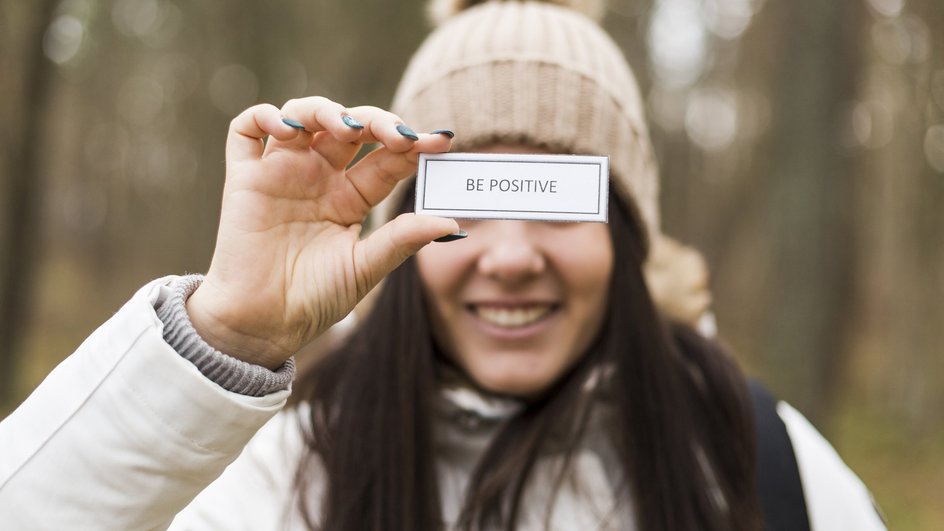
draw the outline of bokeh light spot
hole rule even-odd
[[[140,36],[142,42],[154,49],[160,49],[165,48],[173,44],[178,37],[184,24],[183,15],[177,6],[168,2],[161,2],[158,22],[152,30]]]
[[[731,91],[717,88],[698,90],[690,95],[687,106],[685,123],[686,131],[693,142],[706,151],[720,151],[730,146],[736,136],[738,124],[738,116],[737,99]]]
[[[851,144],[873,149],[878,149],[888,144],[892,139],[894,127],[894,118],[888,107],[879,101],[857,102],[851,109],[850,122]]]
[[[209,93],[211,101],[216,108],[228,116],[235,116],[255,102],[258,95],[259,85],[257,76],[245,66],[238,64],[230,64],[217,69],[212,76],[209,85]]]
[[[944,110],[944,69],[940,69],[933,73],[931,80],[931,95],[936,105],[942,110]]]
[[[112,122],[94,124],[84,138],[84,152],[86,161],[92,169],[103,173],[113,171],[122,171],[130,148],[129,133],[128,129],[120,124]]]
[[[647,41],[656,75],[663,84],[672,87],[680,87],[692,84],[701,74],[707,62],[707,32],[700,4],[697,0],[659,0],[654,9],[651,19]]]
[[[68,184],[62,192],[57,194],[56,209],[56,215],[64,230],[77,234],[86,234],[96,232],[103,227],[107,218],[108,208],[108,197],[106,189],[98,183],[77,182]]]
[[[867,0],[868,5],[878,14],[885,17],[892,18],[899,16],[904,8],[905,0]]]
[[[910,43],[908,60],[914,63],[920,63],[928,60],[931,53],[932,43],[932,39],[931,32],[926,22],[914,15],[909,15],[903,18],[902,24],[905,32],[909,37]]]
[[[724,39],[730,40],[738,38],[748,27],[752,19],[754,12],[753,0],[706,0],[705,5],[705,16],[712,33]]]
[[[200,78],[200,72],[199,67],[195,59],[188,55],[168,53],[161,55],[154,67],[154,77],[160,82],[164,92],[165,99],[170,102],[179,103],[192,95],[199,86]]]
[[[151,123],[162,109],[164,101],[163,90],[160,84],[152,79],[144,77],[132,77],[122,84],[117,97],[117,108],[124,119],[133,126],[143,126]]]
[[[112,11],[112,21],[118,31],[124,35],[132,37],[139,37],[153,31],[159,25],[161,8],[157,0],[117,0],[113,6]]]
[[[308,73],[304,64],[292,57],[284,57],[276,64],[275,73],[276,80],[274,84],[278,86],[280,91],[285,95],[286,99],[306,95],[308,87]]]
[[[65,63],[74,57],[80,49],[84,33],[84,29],[80,20],[71,15],[60,15],[52,22],[44,35],[43,48],[45,56],[57,64]]]
[[[944,173],[944,125],[937,124],[929,127],[926,133],[924,141],[924,152],[929,165],[938,173]]]
[[[872,41],[880,57],[884,60],[894,64],[902,64],[908,59],[911,53],[911,37],[902,21],[897,19],[877,21],[873,26],[871,33]]]

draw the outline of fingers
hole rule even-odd
[[[404,152],[411,149],[418,136],[415,132],[396,115],[388,111],[373,106],[361,106],[349,109],[351,115],[365,125],[364,135],[362,141],[366,143],[376,142],[395,152]]]
[[[402,121],[397,115],[376,107],[364,106],[348,109],[337,103],[322,97],[311,97],[291,100],[282,107],[282,116],[298,122],[304,128],[301,133],[287,141],[271,142],[267,149],[312,149],[319,153],[336,169],[344,169],[356,155],[360,145],[367,143],[380,143],[393,152],[405,152],[411,149],[420,137]]]
[[[404,152],[412,149],[419,136],[409,127],[405,125],[397,115],[379,108],[370,106],[353,107],[345,111],[354,123],[362,125],[361,135],[356,144],[351,143],[327,134],[316,134],[310,147],[323,156],[335,169],[343,169],[352,161],[361,145],[367,143],[380,143],[393,152]]]
[[[260,104],[247,109],[231,121],[226,144],[226,158],[230,162],[251,159],[257,159],[262,156],[265,145],[264,139],[269,136],[283,142],[289,142],[300,136],[299,131],[284,123],[279,109],[269,104]]]
[[[319,154],[336,170],[342,170],[348,166],[360,150],[363,144],[359,142],[346,142],[340,141],[327,132],[322,132],[314,135],[309,147]]]
[[[322,131],[330,134],[325,137],[333,137],[336,141],[346,144],[358,141],[363,129],[358,123],[344,120],[348,113],[345,107],[333,101],[323,97],[308,97],[289,100],[281,109],[282,116],[288,119],[293,120],[304,127],[296,137],[283,141],[279,139],[275,142],[271,142],[267,149],[271,150],[282,149],[309,149],[315,137]]]
[[[391,192],[398,182],[415,174],[420,153],[439,153],[448,151],[451,146],[451,135],[441,134],[422,134],[418,135],[419,140],[413,142],[412,148],[404,152],[396,152],[387,147],[380,148],[371,152],[350,169],[347,174],[349,180],[371,207],[377,205]]]
[[[367,238],[359,242],[355,255],[362,263],[356,265],[363,271],[368,272],[369,278],[364,279],[369,286],[373,286],[410,256],[435,239],[458,232],[460,227],[454,219],[417,215],[408,213],[401,215],[377,229]]]
[[[227,160],[234,161],[260,158],[263,154],[277,150],[315,150],[333,167],[340,170],[347,166],[364,143],[379,143],[384,146],[370,155],[352,170],[353,182],[362,192],[368,192],[373,206],[387,195],[397,181],[414,174],[419,152],[434,153],[448,151],[452,132],[443,131],[438,134],[418,134],[404,124],[397,115],[376,107],[364,106],[349,109],[322,96],[289,100],[280,110],[269,104],[257,105],[246,110],[232,121],[227,144]],[[372,183],[381,183],[380,189],[371,190]]]

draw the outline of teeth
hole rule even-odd
[[[551,311],[551,305],[543,304],[520,308],[497,308],[475,307],[475,310],[478,316],[487,322],[494,325],[506,328],[522,327],[533,323],[539,320]]]

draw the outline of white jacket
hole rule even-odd
[[[169,295],[170,277],[149,283],[50,374],[25,403],[0,424],[0,522],[5,530],[135,530],[139,529],[254,530],[301,528],[293,497],[293,478],[302,451],[301,424],[304,413],[292,409],[276,416],[288,397],[288,390],[257,398],[231,393],[214,384],[164,342],[154,305]],[[788,429],[796,454],[813,530],[885,530],[873,507],[867,490],[818,433],[799,413],[782,402],[777,410]],[[614,502],[600,458],[591,452],[578,452],[574,479],[555,502],[550,521],[552,529],[624,529],[615,519],[598,526]],[[475,451],[440,456],[438,465],[446,519],[455,517]],[[522,529],[543,529],[544,511],[523,514]],[[482,449],[486,441],[471,440],[457,431],[454,443]],[[547,499],[538,486],[530,496]],[[545,466],[537,469],[538,476],[552,469]]]

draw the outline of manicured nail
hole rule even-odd
[[[460,229],[458,232],[441,237],[433,240],[434,242],[438,242],[442,243],[456,241],[467,237],[468,233],[464,230]]]
[[[403,124],[398,124],[395,129],[403,136],[410,139],[416,141],[420,139],[413,130],[407,126]]]
[[[354,129],[363,129],[364,125],[357,120],[351,116],[346,114],[342,116],[342,121],[348,126]]]
[[[450,138],[454,138],[456,134],[452,131],[447,129],[438,129],[440,130],[435,130],[430,133],[431,134],[439,134],[444,135]]]
[[[296,129],[304,130],[305,126],[301,123],[293,119],[283,117],[282,122],[287,125]]]

